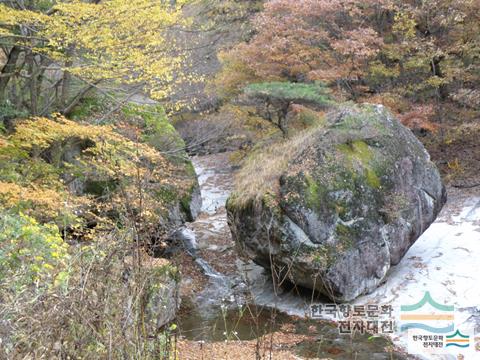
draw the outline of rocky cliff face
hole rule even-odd
[[[277,181],[278,190],[270,191],[250,199],[237,192],[232,195],[227,204],[229,223],[234,238],[245,255],[264,267],[273,267],[280,278],[286,277],[293,283],[320,291],[335,301],[349,301],[364,293],[368,293],[378,286],[391,266],[397,264],[409,248],[434,220],[446,201],[446,193],[438,171],[421,143],[383,107],[365,104],[358,106],[346,106],[330,115],[326,124],[312,132],[306,146],[292,158]]]

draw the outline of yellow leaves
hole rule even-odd
[[[395,15],[393,29],[394,32],[401,35],[408,40],[415,38],[416,34],[416,26],[417,24],[414,18],[412,13],[399,11]]]
[[[55,268],[50,264],[48,263],[44,263],[43,266],[43,268],[47,270],[51,270]]]
[[[45,148],[50,146],[54,142],[66,139],[74,135],[82,139],[86,139],[95,138],[100,136],[111,129],[110,127],[97,127],[84,125],[68,120],[63,117],[56,115],[55,121],[47,118],[35,117],[24,121],[19,124],[14,135],[10,138],[12,142],[25,149],[30,149],[33,147]]]
[[[454,179],[458,179],[460,177],[465,173],[466,169],[460,160],[456,157],[455,158],[447,162],[447,174],[446,178],[450,181]]]
[[[47,289],[60,284],[68,279],[67,264],[69,260],[68,246],[60,236],[58,227],[51,225],[41,225],[34,219],[21,213],[6,212],[2,210],[0,214],[0,243],[4,251],[0,253],[0,279],[11,279],[11,282],[2,284],[13,290],[20,289],[34,284],[39,288]],[[61,274],[61,276],[57,280],[57,276]]]
[[[110,170],[110,175],[117,173],[120,175],[133,176],[136,172],[135,167],[130,166],[132,162],[139,162],[140,158],[156,163],[159,167],[164,161],[163,157],[152,148],[144,144],[135,143],[114,132],[112,126],[96,126],[83,124],[68,120],[58,115],[55,120],[37,117],[22,122],[17,126],[16,131],[11,138],[12,142],[23,149],[30,150],[34,148],[41,149],[45,149],[50,147],[55,143],[63,143],[69,139],[87,140],[92,142],[91,146],[84,150],[92,156],[91,161],[99,167]]]
[[[46,188],[40,188],[33,186],[24,187],[14,183],[4,182],[0,181],[0,204],[7,208],[17,207],[21,203],[30,204],[30,210],[36,209],[41,211],[40,212],[45,218],[56,217],[59,211],[63,211],[58,207],[63,201],[62,194],[57,191]]]
[[[173,27],[186,26],[190,23],[182,13],[181,7],[190,1],[176,1],[176,5],[171,5],[169,1],[145,0],[107,0],[96,3],[78,0],[58,1],[47,15],[39,11],[16,10],[5,5],[0,5],[0,33],[11,34],[15,27],[28,26],[31,32],[23,37],[26,45],[64,65],[68,64],[70,72],[84,79],[91,81],[105,80],[132,83],[145,83],[154,90],[153,95],[158,98],[165,98],[171,90],[173,79],[173,73],[182,66],[185,53],[168,34]]]
[[[427,84],[433,88],[438,88],[448,83],[449,82],[448,79],[443,78],[443,77],[436,76],[432,76],[426,80],[426,84]]]
[[[0,4],[0,26],[4,27],[7,26],[12,26],[20,24],[42,24],[48,21],[48,16],[42,14],[37,12],[26,10],[19,10],[13,9],[3,4]]]
[[[0,205],[8,209],[19,209],[43,222],[52,220],[61,227],[69,229],[74,237],[80,237],[86,241],[98,239],[98,233],[112,229],[134,209],[138,209],[138,220],[154,228],[167,213],[167,207],[171,205],[171,198],[176,201],[186,196],[191,189],[193,178],[186,175],[184,164],[173,163],[149,145],[134,142],[119,134],[110,126],[99,126],[77,123],[57,115],[52,119],[37,117],[18,122],[14,133],[5,139],[6,149],[0,148]],[[172,198],[158,196],[162,189],[171,186]],[[85,224],[96,224],[95,229],[86,229]],[[59,252],[53,247],[51,257],[55,258]],[[161,127],[160,135],[165,135],[167,127]],[[165,116],[159,113],[155,116]]]
[[[387,66],[380,61],[376,60],[377,61],[372,61],[369,66],[369,71],[371,75],[371,76],[378,77],[390,77],[395,78],[399,76],[400,76],[400,70],[398,65],[391,66]]]
[[[223,66],[221,71],[216,76],[213,84],[215,91],[220,92],[221,95],[228,98],[240,93],[243,88],[247,83],[251,83],[259,80],[254,73],[240,57],[237,50],[234,49],[229,52],[222,51],[218,54],[219,59]]]
[[[451,171],[456,172],[460,172],[462,171],[462,167],[458,158],[456,158],[453,160],[448,162],[447,165],[448,169]]]

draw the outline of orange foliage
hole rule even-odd
[[[368,2],[356,0],[352,1],[336,0],[304,0],[300,1],[280,0],[271,0],[266,3],[263,12],[256,17],[254,24],[257,33],[250,43],[238,46],[234,51],[238,53],[239,57],[256,76],[272,80],[302,76],[315,80],[331,80],[337,78],[356,78],[361,68],[367,65],[367,60],[376,55],[383,42],[374,29],[363,24],[365,19],[371,12],[372,6],[378,6],[381,1],[373,5]]]
[[[398,115],[399,120],[406,126],[414,130],[421,130],[431,132],[436,132],[440,126],[432,121],[432,118],[435,113],[433,105],[420,105],[414,107],[409,111],[403,114]]]

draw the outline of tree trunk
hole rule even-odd
[[[72,60],[70,60],[73,55],[74,49],[71,45],[67,50],[66,54],[69,59],[65,61],[65,69],[63,73],[63,76],[61,89],[59,103],[59,108],[65,108],[67,105],[69,97],[69,92],[71,84],[72,76],[70,72],[68,70],[73,64]]]
[[[40,57],[39,64],[39,68],[35,74],[36,78],[36,96],[40,105],[42,98],[42,91],[45,90],[41,88],[44,83],[44,75],[47,69],[47,66],[52,62],[44,57]],[[48,103],[48,98],[49,98],[48,94],[45,94],[44,98],[46,98]],[[37,111],[37,115],[40,115],[39,111]],[[37,108],[39,107],[37,104]]]
[[[38,80],[36,71],[35,66],[35,56],[31,51],[28,55],[29,76],[28,85],[30,96],[30,111],[33,116],[38,115],[38,89],[37,80]]]
[[[71,75],[69,71],[64,71],[63,76],[60,95],[60,102],[59,100],[60,107],[64,107],[67,106],[67,105],[69,90],[71,82]],[[66,68],[70,65],[66,64]]]
[[[285,103],[278,112],[278,126],[281,131],[284,138],[288,138],[288,128],[287,119],[288,113],[290,106],[290,102]]]
[[[0,82],[0,102],[5,102],[6,89],[11,77],[15,74],[17,66],[17,61],[22,50],[19,46],[13,46],[9,54],[7,61],[1,71]]]
[[[434,57],[431,62],[431,70],[433,75],[444,79],[444,75],[440,64],[441,62],[444,58],[444,56],[439,56],[441,57]],[[448,96],[448,90],[446,86],[444,85],[440,85],[438,91],[439,96],[441,100],[445,100]]]

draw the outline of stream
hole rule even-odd
[[[182,286],[189,290],[182,292],[182,305],[178,319],[181,337],[192,342],[246,341],[290,327],[295,335],[304,337],[290,349],[293,358],[372,359],[400,359],[415,358],[406,354],[406,335],[396,332],[384,337],[373,337],[368,334],[340,335],[332,317],[327,316],[320,320],[310,320],[310,304],[314,303],[327,304],[328,300],[322,297],[313,299],[310,293],[286,288],[275,291],[271,278],[267,271],[251,262],[242,260],[237,254],[227,223],[225,203],[233,187],[234,168],[229,161],[229,152],[192,158],[200,184],[203,205],[199,217],[182,229],[180,237],[189,259],[183,259],[184,278]],[[475,271],[480,257],[480,197],[458,191],[453,193],[436,222],[418,239],[399,264],[391,269],[384,283],[372,293],[358,298],[351,305],[381,304],[390,305],[396,310],[401,305],[418,303],[427,290],[438,303],[456,305],[455,321],[480,329],[480,310],[477,306],[480,298],[480,271]],[[434,359],[453,359],[457,358],[446,355]]]

